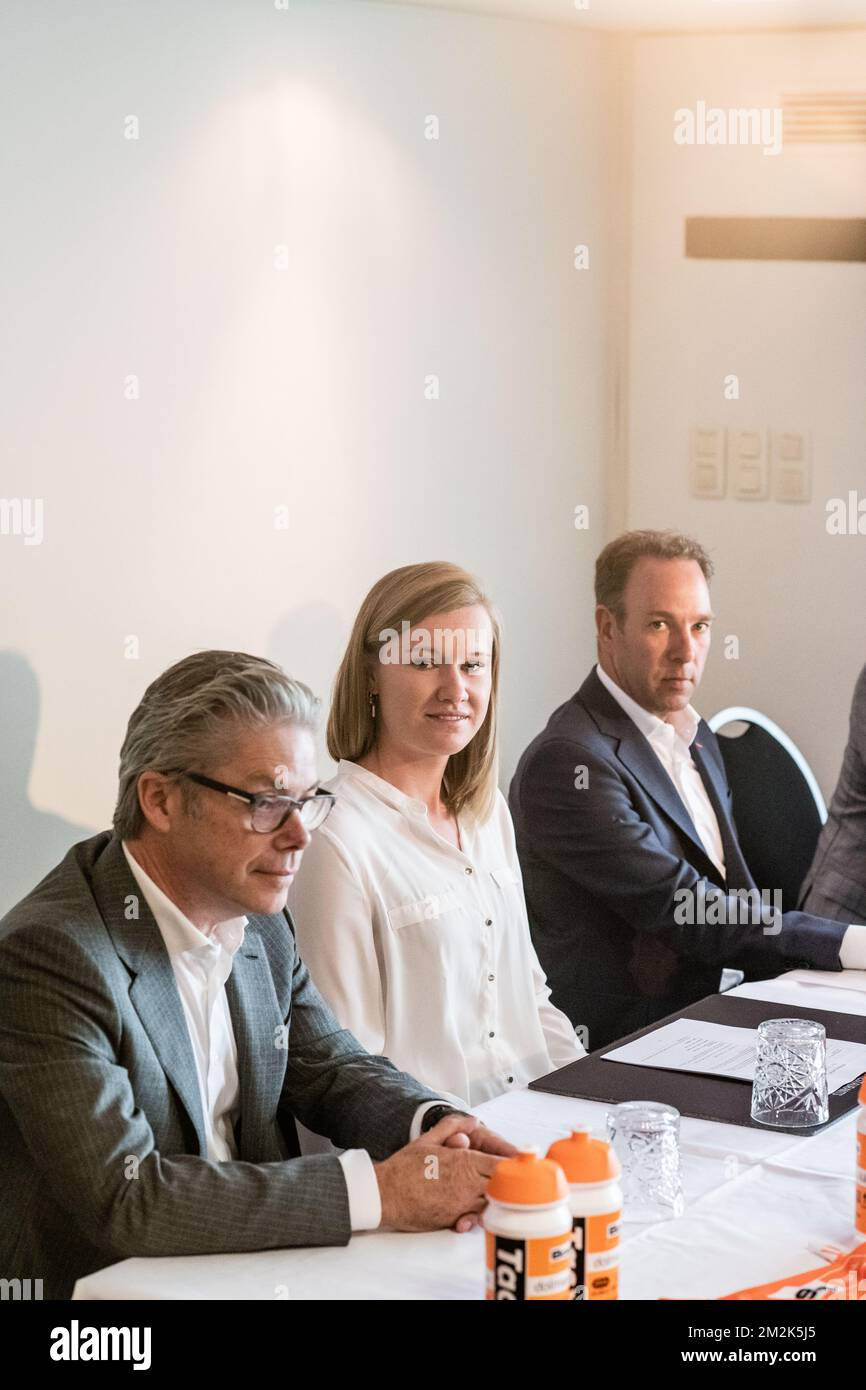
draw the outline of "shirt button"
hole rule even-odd
[[[488,981],[492,983],[495,979],[495,975],[493,974],[489,974],[488,977]]]
[[[488,1035],[491,1039],[492,1038],[496,1035],[494,1031],[490,1031]]]
[[[512,1084],[514,1080],[514,1076],[509,1076],[507,1079],[508,1084]]]
[[[470,875],[474,872],[473,871],[472,867],[468,866],[466,866],[464,870],[465,874]]]
[[[493,925],[493,923],[492,919],[488,918],[486,919],[485,920],[485,925],[489,927]]]

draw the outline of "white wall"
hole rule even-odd
[[[730,702],[757,705],[782,724],[808,756],[826,793],[832,792],[841,758],[852,688],[866,657],[866,536],[829,536],[825,528],[827,500],[857,489],[866,498],[866,265],[687,261],[683,254],[685,216],[866,216],[866,146],[789,146],[774,158],[753,147],[676,146],[673,112],[703,100],[712,107],[777,106],[784,91],[862,90],[866,63],[865,32],[641,38],[635,46],[631,295],[629,525],[670,525],[693,532],[711,548],[718,567],[713,596],[719,625],[699,704],[707,714]],[[813,492],[810,505],[690,498],[687,477],[688,428],[700,424],[811,430],[814,444]],[[726,662],[721,652],[724,633],[740,637],[740,660]],[[725,401],[722,381],[729,372],[740,376],[740,400]]]
[[[0,274],[4,307],[0,384],[6,403],[2,496],[44,499],[44,542],[28,547],[22,535],[0,535],[2,611],[3,685],[3,902],[14,901],[82,830],[107,824],[113,805],[118,750],[128,716],[150,678],[195,647],[238,647],[274,657],[325,694],[356,607],[370,583],[393,565],[444,557],[477,569],[505,613],[504,779],[553,706],[568,695],[592,658],[591,564],[605,533],[609,331],[606,310],[614,219],[611,152],[618,140],[616,40],[561,27],[385,6],[293,0],[288,13],[244,0],[187,0],[136,5],[12,1],[0,18],[5,124],[1,171],[7,229]],[[575,243],[591,245],[591,272],[573,270]],[[591,506],[592,532],[574,531],[575,504]],[[424,399],[426,374],[440,375],[440,400]],[[274,529],[274,507],[289,506],[289,530]],[[440,140],[424,139],[427,115],[440,117]],[[140,400],[124,399],[127,375],[139,376]],[[288,246],[288,270],[274,268],[274,246]],[[123,138],[128,115],[140,120],[140,139]],[[31,772],[28,725],[38,737]]]

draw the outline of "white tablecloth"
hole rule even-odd
[[[621,1254],[621,1296],[625,1299],[685,1298],[708,1299],[821,1265],[824,1246],[849,1249],[859,1241],[853,1224],[856,1111],[810,1138],[683,1117],[680,1126],[686,1206],[681,1218],[646,1227],[623,1226]],[[275,1250],[247,1254],[126,1260],[77,1281],[74,1299],[474,1299],[483,1297],[484,1265],[483,1232],[460,1234],[448,1231],[418,1235],[374,1232],[355,1235],[347,1247]],[[515,1142],[546,1146],[576,1122],[586,1123],[603,1136],[607,1105],[523,1090],[487,1103],[476,1110],[487,1124]],[[825,973],[796,971],[773,980],[739,986],[733,994],[866,1016],[866,972]]]

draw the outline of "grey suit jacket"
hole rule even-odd
[[[346,1182],[337,1155],[298,1157],[294,1118],[342,1148],[359,1147],[382,1159],[406,1143],[416,1106],[438,1097],[381,1057],[370,1056],[336,1019],[313,986],[297,950],[289,916],[251,916],[226,989],[238,1050],[240,1101],[237,1161],[217,1162],[207,1159],[199,1089],[189,1034],[168,953],[115,837],[106,832],[80,843],[0,924],[0,1278],[42,1280],[44,1298],[69,1298],[76,1278],[126,1257],[216,1253],[302,1245],[346,1244],[351,1233]]]
[[[866,922],[866,667],[864,667],[855,686],[850,715],[849,736],[837,785],[829,808],[828,819],[821,832],[814,857],[801,891],[801,902],[806,911],[834,917],[845,923]]]

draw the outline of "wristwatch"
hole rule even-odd
[[[468,1115],[470,1114],[446,1103],[430,1106],[422,1117],[420,1133],[425,1133],[447,1115],[451,1114]]]

